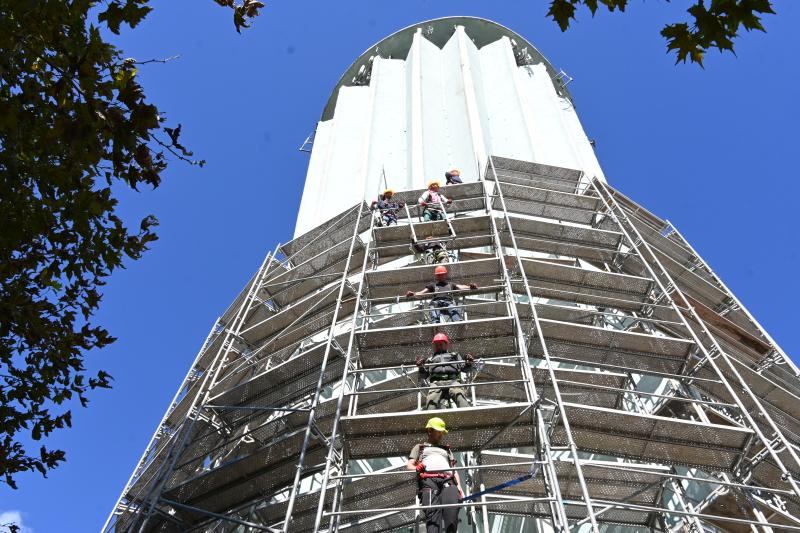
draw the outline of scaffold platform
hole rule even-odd
[[[363,201],[272,251],[210,331],[104,529],[104,533],[195,531],[366,532],[424,529],[413,471],[404,470],[410,448],[424,440],[427,419],[444,418],[466,493],[498,488],[463,504],[461,532],[497,533],[490,525],[502,517],[515,517],[528,527],[551,531],[673,531],[705,527],[800,531],[800,383],[796,367],[674,227],[599,179],[576,170],[494,156],[483,162],[481,180],[440,189],[453,203],[441,206],[445,219],[425,223],[417,199],[424,190],[396,190],[397,223],[389,226]],[[439,332],[449,336],[448,350],[474,357],[456,376],[470,406],[423,411],[426,393],[440,386],[421,381],[416,362],[432,353],[432,338]],[[453,293],[453,305],[463,320],[430,316],[431,295],[405,296],[432,284],[437,265],[446,265],[450,282],[478,287]],[[436,242],[446,248],[446,260],[425,252],[425,245]],[[737,513],[724,513],[735,501]]]

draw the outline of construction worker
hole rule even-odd
[[[378,196],[378,200],[372,202],[371,207],[372,210],[379,209],[381,225],[384,226],[396,225],[398,220],[397,213],[405,204],[401,202],[395,202],[392,200],[394,193],[393,189],[386,188],[382,194]]]
[[[427,441],[416,445],[410,452],[405,469],[417,472],[419,502],[423,506],[446,505],[458,504],[463,493],[458,472],[451,469],[457,465],[451,447],[441,442],[448,431],[444,420],[438,417],[433,417],[426,423]],[[424,510],[427,533],[457,533],[460,507],[448,507],[428,509]]]
[[[468,354],[464,359],[459,353],[448,351],[449,339],[445,333],[437,333],[432,340],[433,354],[425,358],[417,357],[416,362],[418,369],[420,387],[438,387],[429,390],[426,396],[424,410],[448,408],[448,403],[452,400],[458,408],[469,407],[470,405],[466,397],[461,378],[462,371],[472,367],[474,360],[473,354]]]
[[[452,204],[452,200],[439,193],[439,181],[431,181],[428,185],[428,189],[421,195],[418,201],[423,208],[423,218],[425,222],[440,220],[444,220],[443,204]]]
[[[454,168],[449,171],[445,172],[446,184],[448,185],[459,184],[463,183],[460,177],[460,171]]]
[[[419,253],[425,254],[425,262],[428,264],[443,263],[447,263],[451,262],[451,255],[448,251],[444,242],[440,240],[435,240],[433,236],[428,236],[421,242],[414,242],[413,247],[414,250]],[[453,263],[455,260],[453,257],[452,259]]]
[[[408,290],[405,295],[410,298],[423,296],[427,294],[432,294],[434,295],[429,304],[429,314],[431,323],[439,323],[443,314],[448,316],[451,322],[457,322],[462,320],[461,314],[458,307],[455,302],[454,293],[460,291],[474,290],[478,289],[477,284],[472,283],[468,285],[453,283],[448,280],[448,268],[442,264],[434,268],[435,281],[418,292]]]

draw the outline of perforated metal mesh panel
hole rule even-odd
[[[488,512],[552,520],[554,508],[574,526],[579,521],[648,527],[680,506],[669,484],[676,472],[689,473],[682,486],[695,489],[726,479],[756,486],[757,503],[733,486],[730,502],[759,506],[767,517],[800,512],[800,495],[794,494],[784,469],[800,479],[800,466],[793,454],[800,442],[800,384],[794,367],[777,357],[778,350],[710,270],[665,223],[616,191],[593,184],[579,171],[495,157],[484,179],[491,181],[444,187],[441,192],[455,201],[447,208],[449,221],[421,222],[416,199],[423,191],[397,191],[396,198],[411,205],[409,218],[401,209],[398,226],[374,227],[375,215],[362,203],[281,247],[283,258],[270,258],[228,309],[219,328],[211,334],[149,452],[121,498],[123,503],[107,531],[231,531],[237,526],[223,517],[290,531],[318,531],[338,522],[339,531],[379,532],[414,526],[415,482],[401,464],[413,446],[425,439],[425,422],[433,415],[444,419],[449,429],[446,440],[471,470],[461,475],[470,492],[497,486],[531,471],[533,461],[543,461],[532,479],[487,494]],[[477,362],[460,375],[471,407],[418,411],[425,392],[414,361],[430,353],[434,334],[448,334],[452,351],[473,354]],[[466,320],[431,324],[426,299],[406,300],[405,290],[419,290],[433,280],[433,269],[412,246],[414,239],[440,238],[459,261],[447,265],[451,281],[481,286],[456,297]],[[556,484],[563,503],[518,501],[522,498],[553,498]],[[391,464],[401,470],[392,475],[373,475],[371,469]],[[770,500],[764,487],[790,492]],[[340,478],[349,468],[365,474],[358,478]],[[708,512],[724,509],[722,500],[704,507]],[[770,439],[773,454],[765,446],[755,428]],[[324,493],[320,524],[316,510]],[[595,503],[590,517],[586,499]]]
[[[645,461],[649,460],[666,464],[680,464],[688,466],[706,467],[724,471],[731,470],[752,434],[752,430],[671,418],[641,415],[623,411],[606,409],[577,404],[564,403],[565,410],[576,440],[583,449]],[[566,442],[563,426],[558,426],[553,435],[553,443],[562,444]]]

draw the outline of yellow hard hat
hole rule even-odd
[[[460,171],[458,169],[454,168],[450,170],[450,174],[455,174],[460,175]]]
[[[394,191],[392,189],[388,188],[383,191],[384,196],[385,195],[389,194],[393,195],[394,193]]]
[[[438,180],[433,180],[428,183],[428,186],[429,190],[432,186],[437,185],[435,186],[440,186],[440,184]]]
[[[426,425],[426,429],[433,429],[444,433],[448,433],[445,422],[442,418],[436,417],[431,417],[428,421]]]

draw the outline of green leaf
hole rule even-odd
[[[667,39],[667,50],[677,52],[677,62],[685,62],[687,57],[698,64],[702,65],[703,55],[702,47],[698,44],[696,38],[689,29],[687,23],[669,24],[661,31],[661,35]]]
[[[94,322],[106,280],[128,260],[139,259],[156,237],[157,219],[150,217],[129,228],[116,213],[115,185],[158,187],[168,164],[177,159],[196,165],[189,150],[179,142],[181,127],[168,128],[157,105],[149,101],[137,78],[137,61],[124,56],[93,21],[95,15],[114,35],[124,26],[135,29],[151,10],[149,0],[0,2],[0,187],[0,393],[0,480],[16,489],[15,475],[31,470],[45,474],[65,460],[65,452],[41,447],[38,456],[28,445],[72,424],[71,412],[51,413],[48,407],[76,402],[86,406],[91,389],[111,387],[112,377],[100,370],[95,377],[86,376],[85,356],[117,340]],[[247,20],[255,16],[260,3],[245,2],[242,13]]]
[[[740,26],[749,31],[756,30],[765,31],[761,16],[775,13],[770,0],[695,0],[687,9],[688,20],[671,23],[664,26],[660,34],[666,39],[668,52],[676,52],[676,63],[691,61],[702,67],[706,51],[711,48],[733,53]],[[628,0],[551,0],[547,14],[557,23],[562,31],[566,31],[576,16],[577,6],[585,6],[594,17],[600,5],[606,6],[610,12],[619,11],[624,12],[628,5]]]
[[[575,18],[575,11],[576,9],[573,1],[569,0],[552,0],[547,15],[551,17],[559,26],[562,31],[566,31],[569,27],[571,20]]]

